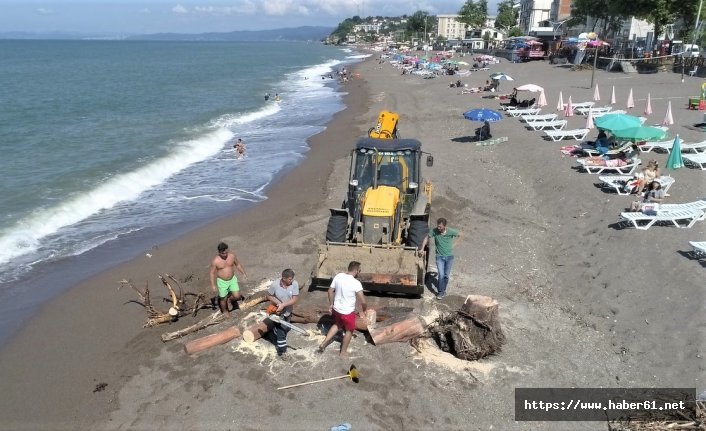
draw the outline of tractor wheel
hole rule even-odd
[[[348,223],[348,217],[345,215],[335,214],[330,216],[327,227],[326,236],[326,241],[333,242],[345,242],[346,238]]]
[[[372,137],[374,132],[376,131],[375,127],[371,127],[368,132],[368,137]]]
[[[407,233],[406,245],[410,247],[419,247],[423,243],[424,239],[429,233],[429,229],[427,221],[423,220],[413,220],[410,222],[410,226]]]

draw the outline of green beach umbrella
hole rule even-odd
[[[611,133],[618,139],[637,141],[651,141],[663,139],[666,133],[664,130],[658,128],[638,126],[639,127],[632,127],[616,130],[612,130]]]
[[[675,170],[683,167],[684,165],[681,152],[681,147],[679,135],[678,134],[675,138],[668,158],[666,164],[666,168],[670,170]]]
[[[611,132],[617,130],[641,126],[641,120],[637,117],[625,114],[607,114],[594,119],[594,125],[599,129],[606,130]]]

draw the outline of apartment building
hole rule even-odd
[[[519,26],[523,34],[529,34],[532,29],[536,27],[540,27],[540,22],[550,20],[550,16],[552,8],[552,0],[521,0],[520,5],[519,22]]]
[[[454,40],[465,39],[468,33],[471,29],[464,24],[458,21],[459,15],[455,14],[449,14],[447,15],[437,15],[437,36],[442,36],[448,40]],[[483,29],[492,30],[495,24],[496,16],[487,16]]]

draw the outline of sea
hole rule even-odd
[[[344,48],[304,42],[191,42],[0,40],[0,278],[0,343],[4,342],[47,301],[88,277],[142,254],[159,244],[227,215],[231,215],[267,199],[266,188],[308,156],[307,138],[323,130],[334,114],[343,109],[343,91],[334,73],[366,56]],[[239,137],[246,144],[246,156],[238,160],[232,145]]]

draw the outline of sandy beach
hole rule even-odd
[[[492,135],[509,137],[507,142],[492,146],[477,146],[466,139],[478,125],[462,118],[463,111],[478,107],[499,108],[499,101],[449,88],[456,76],[427,79],[406,75],[372,58],[354,67],[354,78],[345,84],[347,109],[337,114],[324,132],[311,138],[307,159],[267,191],[268,199],[247,211],[223,219],[157,248],[75,287],[43,308],[0,352],[0,380],[5,394],[0,398],[0,428],[36,430],[74,429],[142,429],[323,430],[347,421],[354,430],[605,429],[605,424],[594,422],[515,422],[514,417],[514,387],[695,387],[699,393],[706,389],[704,260],[690,258],[688,241],[706,241],[706,222],[684,229],[656,226],[646,231],[619,228],[615,222],[635,197],[615,195],[597,187],[598,177],[574,170],[575,159],[561,155],[559,148],[575,141],[549,142],[510,117],[492,125]],[[339,360],[336,343],[320,356],[313,349],[324,338],[314,325],[304,325],[312,336],[288,335],[294,361],[280,362],[271,343],[262,340],[250,345],[237,340],[190,357],[183,352],[183,343],[226,327],[217,325],[179,340],[162,343],[160,335],[192,324],[197,319],[185,318],[176,323],[142,330],[146,312],[133,302],[136,293],[118,285],[125,278],[142,287],[147,280],[156,299],[165,295],[156,274],[171,273],[191,291],[209,292],[208,265],[220,240],[228,243],[242,261],[250,277],[243,289],[247,296],[262,279],[274,279],[285,267],[292,267],[302,288],[301,302],[325,303],[325,292],[308,289],[317,246],[324,238],[329,207],[340,206],[348,177],[348,152],[373,124],[381,108],[400,113],[400,136],[419,139],[436,160],[424,174],[434,185],[432,218],[447,217],[450,226],[462,231],[447,298],[438,302],[429,290],[419,299],[369,295],[369,305],[411,306],[422,316],[459,308],[468,294],[487,295],[499,300],[501,321],[507,341],[500,353],[476,362],[461,361],[429,345],[420,352],[405,343],[372,346],[361,333],[352,340],[350,361]],[[624,109],[630,87],[637,102],[632,114],[641,115],[649,91],[654,112],[647,123],[661,123],[670,99],[675,122],[670,131],[688,142],[703,141],[703,133],[684,127],[702,121],[703,112],[685,110],[687,96],[698,94],[702,79],[687,76],[683,84],[677,74],[630,75],[596,71],[602,99],[597,105],[609,105],[611,87],[615,85],[618,109]],[[575,72],[545,63],[511,64],[504,60],[489,71],[504,71],[516,80],[501,83],[500,93],[510,93],[514,84],[535,83],[545,88],[549,104],[543,111],[554,113],[559,91],[576,102],[592,100],[590,71]],[[677,180],[669,191],[673,204],[705,197],[706,177],[703,170],[685,168],[668,173]],[[342,380],[276,392],[275,387],[344,374],[352,362],[361,372],[360,384]],[[490,72],[477,72],[459,79],[471,86],[483,86]],[[240,329],[254,323],[255,315],[237,316]],[[667,154],[641,154],[643,161],[655,158],[664,167]],[[569,117],[569,128],[583,127],[585,117]],[[93,392],[99,383],[106,383],[105,390]]]

